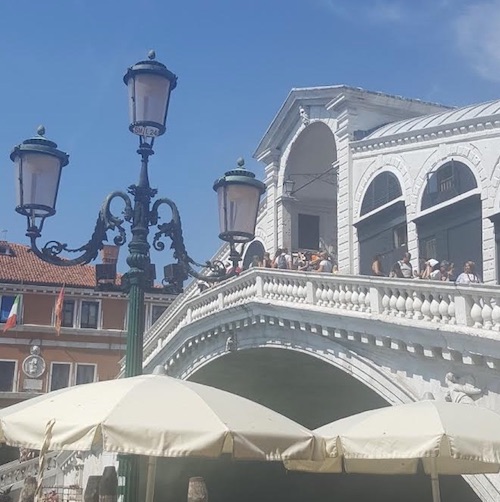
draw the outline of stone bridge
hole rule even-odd
[[[146,335],[144,350],[144,370],[149,373],[158,364],[163,364],[171,375],[217,386],[248,397],[277,410],[310,427],[315,427],[335,419],[375,407],[418,400],[430,392],[436,399],[475,400],[475,404],[500,411],[500,288],[496,286],[474,285],[466,286],[440,282],[310,273],[255,268],[200,294],[193,290],[179,298]],[[466,477],[480,500],[500,500],[500,483],[497,475]],[[468,501],[475,497],[471,490]]]

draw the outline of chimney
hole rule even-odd
[[[111,245],[105,244],[101,251],[101,259],[103,264],[116,265],[118,260],[119,251],[119,247],[115,245]]]

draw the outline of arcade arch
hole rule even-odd
[[[398,260],[407,249],[407,228],[406,209],[401,186],[397,176],[389,171],[383,171],[376,175],[367,188],[362,201],[360,212],[360,218],[356,225],[358,234],[360,267],[360,274],[371,274],[371,264],[374,256],[379,256],[385,273],[389,272],[391,266]]]
[[[455,273],[460,273],[464,262],[470,260],[474,261],[481,272],[482,262],[482,213],[480,193],[478,189],[478,182],[472,170],[465,163],[452,159],[442,164],[436,169],[427,174],[426,183],[420,199],[420,210],[421,216],[416,219],[419,242],[420,257],[424,259],[434,258],[440,261],[445,260],[455,265]]]
[[[265,251],[264,245],[258,240],[253,240],[248,246],[245,251],[243,262],[243,268],[244,270],[248,269],[252,261],[254,256],[258,256],[261,261],[264,255]]]
[[[283,176],[281,177],[282,183],[293,182],[293,187],[283,199],[282,230],[282,245],[294,251],[308,249],[312,250],[325,249],[333,254],[337,252],[337,180],[335,165],[337,158],[337,153],[334,135],[328,125],[320,121],[315,121],[302,130],[291,146],[285,165]]]

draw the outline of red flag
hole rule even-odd
[[[56,332],[57,336],[59,336],[62,322],[63,304],[64,300],[64,284],[57,298],[55,305],[55,324]]]
[[[4,333],[9,329],[17,325],[17,319],[19,311],[20,303],[20,297],[21,296],[17,295],[9,313],[9,315],[7,319],[3,330],[5,332]]]

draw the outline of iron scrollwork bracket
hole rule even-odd
[[[207,261],[202,264],[197,262],[190,257],[186,249],[184,241],[180,214],[176,205],[173,201],[167,198],[162,198],[155,201],[152,208],[150,216],[150,226],[157,226],[158,231],[154,234],[153,245],[154,249],[162,252],[165,248],[165,244],[162,239],[167,236],[171,241],[170,249],[174,251],[173,256],[177,263],[179,269],[179,273],[168,281],[164,282],[165,287],[173,286],[178,291],[182,290],[182,283],[190,276],[203,281],[210,282],[220,282],[236,275],[234,271],[227,273],[224,264],[220,261]],[[166,205],[170,208],[172,216],[171,220],[167,222],[159,224],[159,209],[162,205]],[[208,271],[207,273],[199,273],[192,267],[200,267]],[[232,246],[232,254],[234,250]]]
[[[131,199],[126,193],[119,191],[115,191],[107,196],[99,212],[93,233],[89,241],[79,248],[69,248],[67,244],[53,240],[48,242],[40,249],[37,245],[37,240],[40,236],[38,229],[29,229],[27,234],[31,242],[31,248],[35,255],[44,261],[50,263],[60,266],[71,266],[87,264],[96,258],[99,252],[107,241],[107,232],[109,230],[118,232],[113,241],[115,245],[120,246],[126,243],[126,234],[123,224],[125,221],[130,222],[133,216],[133,212]],[[122,212],[122,216],[116,216],[111,211],[111,203],[116,199],[122,199],[125,207]],[[67,259],[59,255],[66,253],[82,253],[78,257],[71,259]]]

